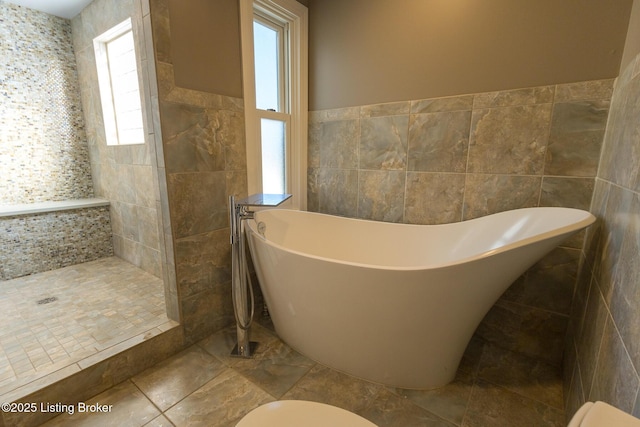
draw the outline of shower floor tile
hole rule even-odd
[[[168,322],[165,309],[164,288],[162,280],[116,257],[110,257],[77,265],[0,282],[0,395],[26,384],[124,341]]]

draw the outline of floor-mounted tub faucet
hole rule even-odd
[[[246,198],[236,201],[235,196],[229,196],[230,220],[230,237],[232,260],[232,296],[234,312],[236,321],[237,343],[230,354],[236,357],[251,358],[258,343],[250,341],[249,337],[254,311],[254,302],[253,289],[248,271],[245,244],[245,236],[243,220],[253,219],[254,211],[250,210],[251,207],[274,207],[278,206],[290,198],[291,194],[255,194]]]

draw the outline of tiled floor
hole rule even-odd
[[[110,257],[73,266],[0,282],[0,396],[66,366],[70,365],[141,333],[167,322],[162,280],[155,277],[116,257]]]
[[[231,358],[229,354],[234,344],[235,328],[229,328],[213,335],[174,356],[91,399],[88,404],[105,405],[106,413],[64,413],[48,422],[44,426],[234,426],[243,415],[260,404],[281,399],[298,399],[325,402],[357,413],[382,427],[441,426],[526,427],[565,426],[560,373],[557,369],[474,339],[466,352],[456,380],[444,388],[432,391],[414,391],[391,388],[359,380],[317,364],[294,351],[277,338],[266,321],[254,325],[252,339],[261,343],[252,359]]]

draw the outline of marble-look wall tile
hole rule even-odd
[[[221,229],[179,239],[176,242],[176,269],[182,296],[187,297],[206,290],[214,283],[228,283],[231,279],[231,255],[229,249],[229,228]]]
[[[640,78],[636,78],[628,82],[619,81],[611,103],[616,103],[616,108],[612,108],[605,136],[605,141],[612,141],[603,148],[599,174],[601,178],[616,184],[636,191],[640,190],[638,183],[640,166],[640,147],[637,142],[640,138],[640,125],[636,119],[640,113],[640,104],[637,99],[637,95],[640,91]]]
[[[637,176],[640,169],[640,127],[637,119],[640,112],[640,77],[636,72],[640,59],[639,54],[617,78],[610,104],[610,111],[590,210],[597,218],[597,223],[586,232],[583,261],[580,265],[576,293],[571,313],[571,324],[566,345],[567,360],[565,372],[565,399],[568,403],[567,418],[571,417],[577,408],[587,400],[602,400],[640,417],[640,400],[637,396],[640,391],[640,337],[638,333],[640,302],[638,287],[640,237],[640,206],[637,182]],[[589,99],[600,102],[613,87],[612,81],[604,81],[599,84],[558,87],[558,95],[571,101]]]
[[[584,394],[584,390],[582,382],[582,376],[580,372],[579,366],[575,361],[575,351],[570,351],[565,354],[563,372],[571,372],[571,375],[563,375],[563,389],[565,405],[565,415],[566,419],[569,419],[566,414],[575,414],[582,405],[582,402],[586,401]],[[568,392],[572,389],[572,393]]]
[[[545,174],[565,176],[595,176],[597,170],[604,133],[608,117],[609,105],[609,100],[598,100],[567,103],[556,103],[554,107],[545,165]]]
[[[327,144],[327,142],[323,141],[322,135],[324,134],[324,130],[325,122],[309,120],[308,127],[307,159],[307,169],[318,168],[320,165],[320,149],[323,144]]]
[[[615,79],[605,79],[601,80],[561,84],[556,85],[555,102],[561,103],[575,101],[611,99],[615,80]]]
[[[624,342],[630,357],[637,370],[640,366],[640,331],[637,326],[640,325],[640,311],[638,307],[640,303],[640,264],[637,259],[640,252],[640,195],[635,193],[626,220],[627,226],[625,230],[622,245],[619,252],[617,266],[612,278],[612,294],[610,308],[613,319]]]
[[[598,355],[606,321],[608,315],[606,305],[595,282],[593,282],[590,287],[588,297],[584,311],[582,327],[578,332],[576,342],[577,362],[583,375],[582,382],[586,398],[590,395],[593,382],[593,377],[595,372],[598,359]]]
[[[364,118],[367,117],[375,117],[397,115],[406,115],[409,113],[411,105],[409,101],[400,102],[379,104],[362,106],[360,109],[360,117]]]
[[[391,222],[401,222],[403,214],[405,177],[405,173],[400,171],[361,171],[358,183],[358,216],[367,219]]]
[[[600,400],[607,401],[626,412],[633,412],[636,401],[636,395],[640,387],[640,381],[621,338],[611,318],[608,316],[605,326],[593,380],[593,385],[588,398],[593,401]]]
[[[135,204],[140,207],[150,208],[155,209],[156,196],[157,192],[153,184],[158,180],[154,178],[152,166],[146,164],[133,167],[133,179],[137,184],[134,190],[135,192]]]
[[[513,174],[541,174],[543,170],[545,152],[547,144],[551,104],[532,105],[475,110],[472,117],[471,132],[469,146],[469,172]]]
[[[405,102],[401,102],[310,112],[308,205],[311,210],[326,212],[319,199],[321,184],[318,180],[322,171],[333,170],[328,176],[336,176],[338,170],[396,170],[428,172],[502,175],[500,190],[515,176],[521,175],[528,184],[543,177],[543,185],[536,190],[527,185],[526,191],[530,196],[522,200],[523,191],[502,191],[502,202],[495,201],[496,192],[487,186],[475,188],[468,187],[478,184],[477,179],[467,179],[462,197],[469,208],[482,205],[494,207],[479,209],[477,214],[527,206],[566,206],[586,208],[589,203],[598,145],[593,138],[592,152],[576,155],[575,144],[558,141],[576,141],[591,132],[590,138],[595,137],[594,127],[601,129],[613,80],[604,80],[476,94],[410,101],[408,115]],[[567,106],[560,106],[553,115],[555,88],[563,93],[561,99]],[[406,155],[403,150],[404,126],[408,116]],[[573,165],[560,175],[556,165]],[[550,148],[548,138],[554,125],[554,145]],[[573,114],[585,105],[591,106],[579,114]],[[563,176],[582,179],[560,181]],[[476,193],[478,189],[488,189],[490,193]],[[355,199],[360,196],[350,191]],[[337,190],[332,184],[331,191]]]
[[[150,15],[152,16],[153,32],[153,51],[156,61],[160,63],[172,64],[171,47],[170,19],[169,12],[169,5],[167,0],[149,0]]]
[[[569,319],[570,325],[566,342],[566,347],[575,347],[576,338],[581,334],[584,326],[584,314],[586,310],[587,302],[589,295],[592,276],[586,272],[583,267],[586,260],[583,252],[580,256],[581,258],[576,272],[577,278],[571,303],[570,317]],[[575,362],[575,351],[565,351],[566,360]],[[569,371],[572,367],[565,362],[565,366]],[[568,379],[566,375],[564,380]]]
[[[343,120],[356,119],[360,118],[360,107],[347,107],[345,108],[340,108],[327,110],[313,111],[309,111],[309,123],[317,122],[337,120]]]
[[[227,193],[230,195],[243,196],[247,196],[247,190],[248,186],[246,169],[240,169],[238,170],[230,170],[226,172],[226,183]]]
[[[576,178],[554,177],[546,176],[543,178],[540,199],[540,205],[543,206],[569,207],[578,209],[589,210],[594,189],[594,178]]]
[[[231,297],[231,285],[229,281],[226,283],[212,283],[210,288],[202,292],[186,297],[181,297],[182,312],[185,335],[185,343],[192,344],[206,337],[213,331],[218,331],[230,325],[235,321]]]
[[[318,211],[335,215],[356,217],[358,214],[358,170],[328,169],[317,169],[315,170],[310,170],[308,176],[310,201],[311,205],[318,206]]]
[[[464,220],[480,217],[507,210],[520,208],[537,206],[541,187],[541,178],[534,176],[502,175],[467,174],[463,214]]]
[[[411,115],[409,124],[408,163],[407,169],[411,171],[444,172],[466,172],[469,141],[469,130],[471,119],[471,110],[461,111]]]
[[[358,145],[360,134],[359,121],[355,120],[337,120],[335,121],[320,122],[310,126],[309,143],[309,151],[316,154],[310,157],[309,163],[310,167],[353,169],[358,168]]]
[[[592,270],[595,270],[597,257],[604,224],[603,220],[610,192],[611,185],[603,180],[596,178],[595,185],[590,211],[593,215],[597,216],[594,224],[586,230],[585,240],[583,249],[585,254],[585,261],[590,277]]]
[[[213,127],[216,140],[223,144],[225,156],[225,170],[230,171],[246,171],[246,154],[244,114],[238,111],[222,110],[212,110],[209,116]]]
[[[405,170],[407,161],[407,149],[408,116],[392,116],[369,118],[361,119],[361,132],[359,149],[360,155],[360,162],[359,167],[362,169],[385,170]]]
[[[473,110],[473,105],[474,95],[461,95],[463,96],[458,96],[439,98],[411,101],[411,108],[410,112],[413,114],[428,113],[454,111]]]
[[[601,234],[596,251],[597,262],[593,269],[593,273],[607,304],[610,303],[612,294],[613,278],[617,270],[622,246],[630,220],[633,216],[631,209],[635,197],[634,193],[617,186],[612,185],[609,190],[606,206],[602,219],[603,223],[600,230]]]
[[[439,224],[457,222],[462,219],[462,202],[465,183],[465,174],[407,172],[406,195],[404,214],[404,222],[414,224]]]
[[[479,109],[505,107],[510,107],[523,105],[551,103],[554,98],[554,86],[542,86],[540,87],[535,87],[501,91],[481,93],[475,95],[474,100],[473,109]]]
[[[168,172],[222,171],[225,167],[224,145],[215,138],[211,124],[206,110],[196,106],[161,102],[160,115],[166,119],[162,121],[162,133],[165,140],[165,163]]]
[[[168,178],[168,189],[171,202],[171,215],[174,226],[174,234],[177,239],[222,228],[228,226],[227,197],[225,193],[226,183],[226,174],[222,172],[209,172],[170,174]]]

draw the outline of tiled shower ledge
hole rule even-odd
[[[99,198],[88,198],[86,199],[80,199],[60,201],[54,201],[34,203],[9,205],[0,205],[0,217],[17,216],[38,213],[42,213],[59,211],[93,207],[108,206],[110,202],[108,200]]]

